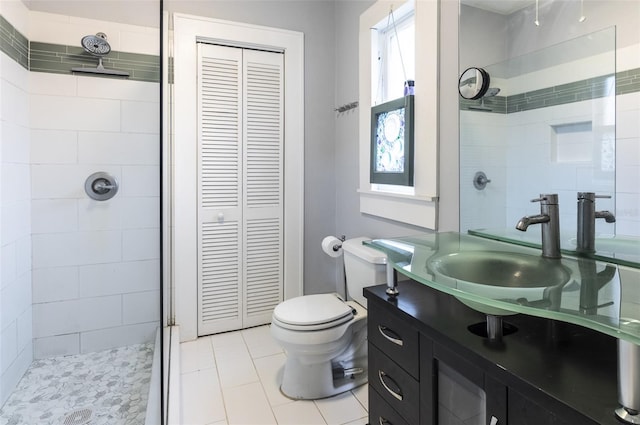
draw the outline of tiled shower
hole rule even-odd
[[[158,29],[27,10],[21,1],[3,1],[0,5],[0,118],[2,149],[0,153],[0,247],[0,405],[5,404],[23,376],[39,375],[29,367],[54,363],[58,368],[64,358],[87,363],[81,356],[101,356],[94,353],[144,353],[143,369],[148,369],[160,318],[160,237],[159,36]],[[82,52],[80,38],[99,32],[107,34],[112,51],[104,61],[104,67],[130,71],[130,78],[101,77],[89,74],[71,74],[70,69],[79,65],[96,67],[97,59]],[[85,194],[85,179],[96,171],[108,172],[118,180],[118,195],[107,201],[94,201]],[[11,423],[6,412],[0,411],[0,423]]]

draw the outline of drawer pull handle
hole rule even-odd
[[[378,325],[378,329],[380,333],[384,338],[393,343],[400,346],[403,346],[403,340],[399,338],[399,336],[394,332],[390,329],[384,326],[380,325]],[[392,336],[388,335],[392,333]]]
[[[401,392],[397,392],[393,390],[386,384],[385,379],[385,378],[388,379],[393,382],[395,386],[399,389],[401,389],[400,388],[395,381],[384,372],[380,369],[378,372],[379,379],[383,387],[395,398],[400,401],[404,400],[403,399],[403,394],[402,396]]]
[[[381,416],[379,418],[379,425],[394,425],[391,422]]]

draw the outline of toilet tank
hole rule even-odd
[[[360,237],[346,240],[342,244],[344,258],[345,272],[348,295],[355,301],[366,308],[367,304],[363,292],[364,287],[386,283],[386,266],[387,258],[385,253],[362,244],[363,241],[371,240],[365,237]]]

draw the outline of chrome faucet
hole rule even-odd
[[[540,202],[541,213],[539,215],[527,216],[520,219],[516,225],[517,230],[526,231],[529,226],[533,224],[542,224],[542,257],[553,259],[561,259],[560,246],[559,215],[558,194],[541,194],[539,198],[531,200],[531,202]]]
[[[595,252],[595,220],[602,217],[607,223],[611,223],[615,222],[615,216],[609,211],[595,211],[595,198],[611,198],[611,196],[605,195],[597,195],[592,192],[579,192],[577,198],[577,240],[576,251],[582,253],[591,253]]]

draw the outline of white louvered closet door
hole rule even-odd
[[[282,299],[283,288],[282,227],[282,154],[283,131],[282,55],[229,47],[198,44],[198,89],[198,222],[198,334],[203,335],[268,323],[273,309]]]

